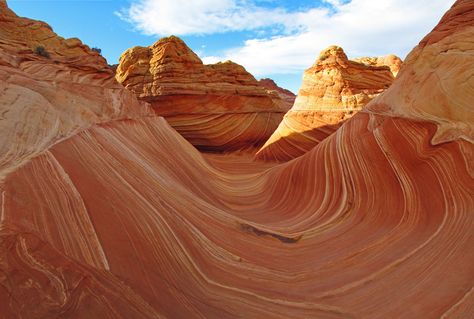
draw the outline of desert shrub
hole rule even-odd
[[[328,57],[328,55],[327,55],[323,53],[323,55],[322,53],[319,57],[319,60],[323,61],[327,59]]]
[[[91,48],[91,50],[98,53],[99,54],[101,54],[101,49],[96,47],[92,47],[94,48]]]
[[[40,56],[47,58],[51,57],[50,56],[49,54],[43,46],[38,46],[34,49],[34,53]]]

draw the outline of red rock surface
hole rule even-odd
[[[286,89],[284,89],[278,86],[272,79],[268,78],[263,78],[258,81],[261,86],[270,91],[270,94],[274,92],[284,101],[288,110],[292,107],[296,98],[296,95],[292,92]]]
[[[305,71],[302,85],[293,107],[285,116],[277,129],[256,155],[257,159],[280,161],[287,161],[304,154],[335,131],[348,119],[358,112],[371,100],[390,86],[394,79],[393,72],[397,72],[401,60],[393,56],[377,58],[363,58],[356,62],[348,59],[342,48],[334,45],[321,52],[320,56],[313,66]]]
[[[277,127],[284,114],[290,107],[286,96],[274,89],[268,90],[241,66],[230,61],[205,66],[197,55],[179,38],[172,36],[160,40],[150,47],[135,47],[128,50],[121,56],[116,76],[117,80],[140,99],[151,103],[157,115],[164,116],[171,125],[175,129],[189,141],[200,149],[216,151],[232,151],[251,146],[261,146]]]
[[[443,129],[434,110],[425,105],[426,119],[412,118],[410,101],[392,101],[389,108],[375,107],[380,100],[387,102],[386,93],[301,158],[282,164],[255,162],[242,156],[202,154],[172,129],[162,117],[145,116],[94,125],[51,146],[11,171],[0,186],[0,310],[3,318],[412,318],[471,318],[474,312],[474,165],[474,145],[462,136],[438,145],[431,144],[432,137]],[[453,53],[463,49],[463,63],[474,61],[472,36],[458,42],[458,32],[465,35],[464,21],[474,21],[474,3],[460,0],[446,17],[457,15],[455,20],[447,19],[434,31],[432,39],[441,39],[438,29],[447,35],[440,41],[423,44],[413,52],[426,51],[406,63],[422,63],[417,59],[439,59],[428,54],[430,48],[448,40]],[[463,92],[463,99],[448,100],[444,107],[469,111],[474,92],[472,86]],[[445,72],[444,86],[474,71],[466,67],[463,74]],[[408,81],[409,65],[401,71],[399,80]],[[87,82],[76,85],[76,91],[90,92]],[[25,82],[25,86],[35,90],[43,81]],[[430,93],[443,96],[446,92],[436,85]],[[401,95],[414,88],[401,85],[396,87]],[[48,128],[38,124],[34,128],[41,134]],[[68,96],[72,93],[61,88],[57,92]],[[445,66],[442,59],[432,66]],[[454,120],[455,110],[445,121]],[[451,60],[450,53],[440,56]],[[45,66],[35,61],[30,65]]]
[[[137,101],[132,94],[126,91],[114,80],[112,72],[108,67],[104,58],[92,51],[78,39],[64,39],[56,35],[46,23],[18,17],[7,7],[5,1],[0,1],[0,133],[0,180],[8,172],[58,141],[64,139],[93,124],[120,118],[135,118],[149,112],[147,107]],[[35,49],[41,46],[49,54],[49,58],[36,54]]]
[[[393,116],[397,116],[414,120],[429,120],[437,124],[438,129],[431,143],[438,144],[462,138],[474,143],[474,110],[471,96],[467,93],[472,91],[474,84],[474,78],[472,72],[472,60],[474,32],[474,20],[472,15],[465,13],[471,11],[474,5],[473,1],[458,1],[455,7],[446,15],[438,26],[428,35],[421,42],[406,58],[406,65],[402,69],[395,84],[369,108],[373,113]]]

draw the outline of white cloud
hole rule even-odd
[[[379,0],[375,2],[371,0],[353,0],[346,4],[333,0],[335,13],[328,13],[321,16],[321,12],[300,12],[300,20],[305,26],[304,30],[295,34],[269,38],[247,40],[243,46],[227,50],[220,56],[204,57],[203,60],[207,63],[223,60],[232,60],[243,65],[252,73],[257,76],[265,76],[276,74],[300,73],[314,62],[320,51],[330,45],[336,44],[342,46],[348,55],[353,57],[385,55],[391,53],[396,54],[403,58],[437,23],[443,14],[453,4],[454,0],[435,1],[429,0]]]
[[[455,0],[330,0],[323,0],[333,8],[312,7],[303,11],[289,12],[283,8],[275,8],[271,9],[258,6],[256,0],[139,0],[121,15],[144,33],[156,35],[176,34],[181,35],[218,33],[241,30],[251,30],[264,31],[276,28],[281,31],[276,37],[274,32],[257,32],[258,38],[248,40],[241,46],[226,50],[214,56],[204,56],[204,62],[211,63],[223,60],[231,60],[243,65],[256,76],[266,76],[274,74],[295,74],[300,73],[312,64],[321,50],[330,45],[335,44],[342,46],[349,56],[373,56],[393,53],[403,57],[435,26],[444,12],[453,4]]]
[[[290,18],[292,15],[283,8],[268,8],[260,6],[250,0],[137,0],[128,8],[116,13],[123,19],[135,25],[138,30],[149,35],[188,35],[221,33],[232,31],[253,30],[270,26],[281,25],[286,31],[295,30],[301,25],[298,21]]]

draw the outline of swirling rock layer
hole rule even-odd
[[[51,145],[94,124],[119,118],[132,118],[150,113],[147,107],[137,101],[132,94],[124,90],[113,78],[113,73],[108,67],[104,59],[84,45],[77,39],[64,39],[56,35],[48,25],[42,22],[18,17],[9,9],[4,1],[0,1],[0,162],[0,180],[6,174]],[[40,46],[44,51],[46,56],[35,53]]]
[[[150,47],[135,47],[126,51],[121,57],[116,76],[117,80],[143,100],[151,104],[157,115],[164,116],[175,129],[194,145],[201,149],[219,151],[230,151],[251,146],[261,146],[275,130],[285,113],[291,106],[289,93],[278,87],[269,88],[261,84],[241,66],[230,61],[205,66],[197,55],[179,38],[173,36],[160,40]]]
[[[302,85],[293,107],[285,116],[277,129],[256,155],[258,159],[282,161],[286,161],[302,155],[326,138],[376,96],[381,93],[390,86],[394,79],[394,75],[398,70],[401,64],[401,60],[394,56],[390,56],[378,58],[362,58],[356,62],[348,59],[341,47],[333,46],[322,51],[319,58],[313,66],[305,71]]]
[[[125,319],[128,313],[140,313],[138,317],[205,318],[245,317],[302,318],[314,317],[331,318],[383,317],[388,318],[438,318],[445,314],[457,319],[472,313],[472,288],[474,284],[474,218],[472,214],[474,181],[472,173],[473,146],[465,142],[451,142],[438,147],[429,144],[435,129],[434,125],[361,113],[309,153],[288,165],[277,166],[267,171],[236,158],[204,158],[160,119],[125,121],[96,127],[58,144],[8,177],[2,192],[2,224],[12,225],[36,236],[34,242],[24,241],[22,235],[10,237],[2,272],[7,274],[2,309],[34,319],[36,313],[79,317],[86,310],[93,318],[112,310]],[[27,295],[54,301],[38,301],[32,309],[12,300],[26,300]],[[133,300],[122,315],[121,309],[126,300]],[[367,130],[371,123],[377,123],[376,130]],[[48,242],[52,247],[45,247],[38,242]]]
[[[432,139],[440,130],[439,117],[413,120],[409,105],[401,105],[400,118],[377,105],[379,98],[303,156],[284,164],[253,162],[251,158],[237,155],[201,154],[161,118],[147,114],[130,119],[115,119],[90,126],[51,145],[46,142],[43,149],[11,169],[0,185],[0,310],[3,318],[356,318],[472,318],[474,311],[474,145],[463,137],[433,146]],[[463,22],[474,20],[474,3],[458,0],[436,31],[441,29],[446,41],[457,36],[447,25],[463,32]],[[474,96],[474,88],[466,87],[464,98],[444,107],[467,109]],[[32,127],[39,133],[49,132],[49,127],[38,120]],[[74,87],[85,94],[93,91],[88,83],[79,83]],[[24,88],[34,89],[50,82],[24,82]],[[452,50],[467,45],[471,37],[458,43],[452,42]],[[474,62],[474,53],[465,49],[463,59]],[[441,35],[434,38],[424,49],[441,43]],[[72,92],[59,87],[55,94],[69,96]],[[16,143],[20,148],[31,141],[19,139]],[[73,117],[71,121],[82,124],[82,117]],[[456,82],[456,72],[445,76]],[[31,62],[41,68],[45,63]]]
[[[436,144],[454,140],[460,138],[474,142],[474,111],[471,93],[474,87],[473,64],[472,57],[474,53],[474,18],[472,12],[474,5],[473,1],[459,1],[443,18],[440,24],[428,35],[421,42],[408,56],[395,84],[388,91],[369,107],[371,112],[393,116],[398,116],[415,120],[429,120],[436,123],[438,128],[432,142]]]

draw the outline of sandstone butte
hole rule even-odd
[[[287,163],[253,162],[250,156],[202,154],[158,116],[113,82],[103,60],[79,43],[71,47],[42,23],[16,17],[0,0],[1,147],[3,178],[0,185],[0,303],[1,318],[388,318],[472,318],[474,313],[474,147],[473,143],[474,55],[474,1],[458,0],[437,26],[409,55],[394,84],[336,131],[304,155]],[[42,44],[52,56],[48,59],[33,55],[32,46]]]
[[[227,152],[245,148],[262,146],[277,127],[286,112],[290,109],[292,104],[288,96],[292,92],[287,92],[277,87],[266,88],[241,66],[230,61],[205,66],[200,58],[178,37],[172,36],[159,40],[150,47],[136,47],[129,49],[122,54],[116,75],[117,81],[134,93],[139,99],[150,103],[156,114],[165,117],[169,124],[193,145],[203,150]]]
[[[342,48],[337,46],[332,46],[322,51],[312,67],[306,70],[303,77],[303,82],[293,107],[285,116],[277,129],[256,155],[257,159],[280,161],[287,161],[302,155],[311,149],[334,132],[348,119],[359,111],[370,101],[389,87],[392,83],[401,66],[402,62],[399,58],[393,55],[374,58],[366,57],[355,61],[349,60]]]

